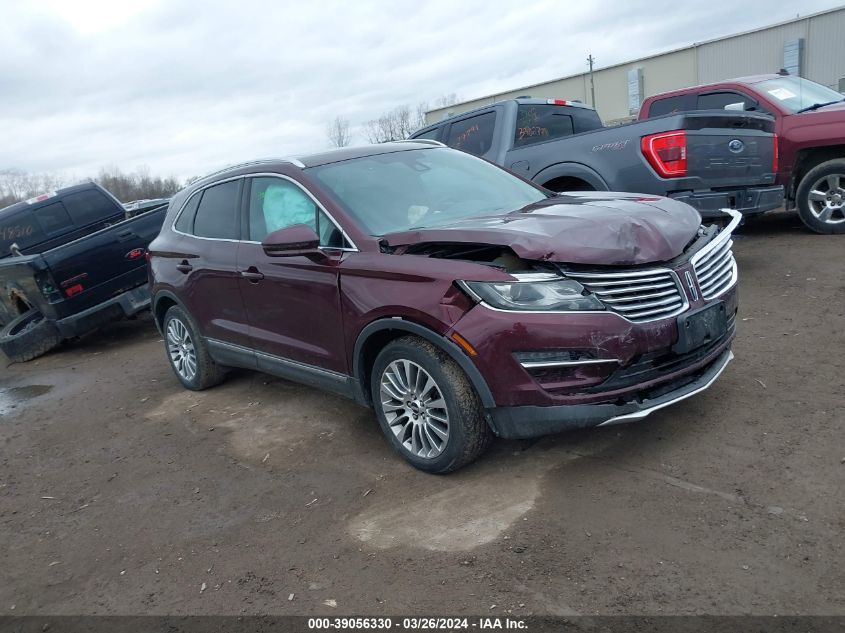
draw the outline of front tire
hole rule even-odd
[[[802,179],[796,191],[796,199],[800,219],[812,230],[821,234],[845,234],[845,159],[836,159],[822,163],[809,171]]]
[[[167,356],[174,373],[183,386],[194,391],[200,391],[219,384],[225,378],[225,372],[210,356],[207,345],[193,322],[184,310],[177,306],[172,306],[165,315],[162,328]]]
[[[371,392],[374,408],[383,432],[394,449],[406,460],[417,468],[426,472],[441,474],[451,472],[475,460],[487,449],[493,437],[486,420],[483,407],[478,396],[461,368],[444,352],[425,340],[414,336],[406,336],[389,343],[376,358],[371,375]]]

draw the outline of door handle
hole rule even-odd
[[[260,272],[253,266],[246,270],[240,272],[240,275],[251,283],[255,284],[264,279],[264,275]]]
[[[119,242],[125,242],[137,236],[132,230],[129,230],[118,233],[117,236]]]
[[[193,270],[193,266],[186,260],[182,260],[182,262],[176,265],[176,269],[183,273],[186,274]]]

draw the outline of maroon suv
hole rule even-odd
[[[150,247],[152,305],[174,372],[185,387],[199,391],[220,382],[229,367],[256,369],[325,389],[372,407],[389,442],[414,466],[432,472],[450,472],[479,456],[494,435],[519,438],[634,420],[708,388],[730,360],[737,301],[737,269],[731,250],[731,231],[739,220],[737,213],[725,229],[701,226],[699,214],[684,203],[657,197],[601,192],[554,194],[482,160],[428,140],[346,149],[294,159],[261,161],[232,167],[198,181],[172,198],[162,232]]]

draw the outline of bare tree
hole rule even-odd
[[[371,144],[405,139],[416,129],[409,104],[402,104],[376,118],[365,123],[364,132]]]
[[[459,102],[459,97],[455,92],[449,93],[438,98],[435,102],[435,108],[442,108],[454,105]]]
[[[410,106],[406,104],[400,105],[389,111],[384,113],[376,119],[368,120],[363,127],[364,134],[371,143],[380,143],[404,139],[417,130],[427,124],[426,113],[430,108],[428,101],[417,102],[413,112]],[[435,108],[447,107],[458,102],[458,96],[453,92],[436,99]]]
[[[339,148],[350,145],[349,121],[341,116],[338,116],[327,125],[327,136],[332,145]]]
[[[57,189],[63,185],[62,178],[54,174],[34,174],[15,168],[0,170],[0,209],[17,202]]]
[[[166,177],[152,176],[149,167],[141,166],[131,173],[123,173],[118,167],[102,168],[94,180],[117,197],[119,201],[126,202],[141,199],[163,198],[171,196],[181,188],[179,181],[174,177]]]

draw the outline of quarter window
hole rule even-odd
[[[481,156],[487,153],[492,147],[493,136],[496,116],[496,112],[489,112],[459,121],[452,124],[449,133],[448,146],[477,156]]]
[[[414,136],[413,139],[423,139],[438,140],[440,135],[440,128],[436,126],[435,128]]]
[[[210,187],[204,190],[195,215],[193,234],[199,237],[222,239],[239,239],[236,212],[239,181],[235,180]]]
[[[202,194],[201,193],[197,193],[190,198],[180,214],[175,224],[175,230],[185,233],[192,233],[195,214]]]

